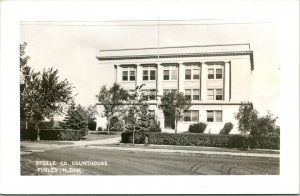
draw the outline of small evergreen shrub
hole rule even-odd
[[[147,131],[150,132],[161,132],[161,130],[160,125],[155,122],[154,122],[149,125],[151,126],[149,126]]]
[[[203,133],[205,130],[207,126],[207,124],[202,122],[198,122],[200,123],[192,124],[190,125],[188,131],[192,133]]]
[[[233,128],[233,124],[231,122],[227,122],[229,123],[226,123],[222,129],[220,130],[220,134],[223,134],[228,135]]]

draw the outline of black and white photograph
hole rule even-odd
[[[61,8],[70,7],[70,14],[60,15],[64,9],[38,4],[42,9],[32,6],[33,13],[24,10],[24,17],[8,19],[2,16],[3,21],[13,21],[15,31],[10,37],[19,36],[14,42],[13,79],[3,72],[1,76],[1,86],[9,80],[13,80],[9,89],[11,103],[0,102],[6,109],[1,114],[1,122],[6,123],[3,128],[13,124],[9,131],[13,133],[15,138],[10,137],[16,159],[13,164],[14,172],[18,179],[28,179],[37,182],[40,177],[60,179],[71,177],[77,182],[87,177],[113,183],[114,179],[122,183],[122,188],[128,184],[146,179],[148,184],[153,180],[173,178],[177,181],[173,188],[180,193],[184,189],[176,187],[180,184],[194,187],[185,193],[195,193],[201,190],[208,193],[255,193],[255,189],[238,191],[228,179],[254,183],[259,193],[273,193],[267,188],[275,186],[274,193],[283,193],[279,181],[289,177],[288,172],[297,172],[286,164],[299,164],[298,154],[287,153],[287,148],[299,147],[298,143],[293,143],[299,134],[293,122],[298,122],[298,111],[287,109],[294,103],[285,92],[296,86],[293,99],[298,97],[298,68],[294,58],[299,51],[299,47],[287,49],[284,45],[298,34],[285,31],[283,20],[273,15],[282,4],[285,14],[294,5],[298,1],[278,2],[266,1],[261,4],[257,2],[249,5],[260,17],[242,14],[242,10],[247,10],[247,4],[231,7],[235,1],[228,1],[228,12],[232,12],[229,18],[225,10],[208,3],[203,5],[194,1],[169,4],[165,2],[155,11],[157,3],[126,1],[120,6],[111,2],[96,1],[93,3],[81,4],[83,12],[78,12],[80,5],[65,4]],[[213,179],[223,181],[220,191],[227,185],[225,192],[213,191]],[[3,151],[9,138],[1,137]],[[262,11],[264,6],[271,6],[269,15]],[[92,16],[98,7],[103,13]],[[6,170],[7,161],[1,165],[1,170]],[[139,193],[141,189],[122,192]],[[260,187],[259,182],[266,182],[266,187]],[[197,180],[203,185],[197,190]],[[7,115],[14,119],[6,121]],[[79,188],[73,186],[72,192]],[[287,68],[292,75],[286,74]],[[297,182],[292,180],[291,187]],[[109,191],[114,192],[112,186]],[[10,15],[4,12],[3,16]]]
[[[147,21],[62,22],[25,22],[21,24],[20,65],[21,175],[259,175],[278,175],[280,158],[280,118],[277,105],[279,97],[280,69],[277,56],[278,24],[265,22],[238,22],[222,20],[200,20]]]

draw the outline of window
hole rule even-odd
[[[177,80],[177,70],[171,70],[171,80]]]
[[[200,70],[198,69],[193,69],[193,79],[195,80],[200,78]]]
[[[198,65],[185,65],[185,80],[199,80],[200,78],[200,66]]]
[[[143,80],[148,80],[148,70],[143,70]]]
[[[187,80],[191,80],[191,69],[186,69],[185,72],[185,79]]]
[[[169,80],[170,75],[169,77],[170,71],[168,70],[164,70],[163,72],[164,74],[164,78],[163,76],[164,80]]]
[[[222,69],[216,69],[216,79],[222,79]]]
[[[210,100],[214,100],[214,89],[207,89],[207,99]]]
[[[214,79],[214,69],[208,69],[208,79]]]
[[[191,89],[186,89],[185,92],[185,97],[189,100],[191,100]]]
[[[165,66],[163,72],[163,76],[164,80],[177,80],[178,76],[178,70],[177,66]]]
[[[188,111],[184,111],[184,121],[187,122],[198,122],[199,120],[199,111],[197,110],[186,110]]]
[[[207,111],[207,122],[214,122],[214,112],[212,111]]]
[[[128,71],[122,71],[122,80],[124,81],[128,81]]]
[[[200,100],[200,90],[198,89],[193,89],[193,100]]]
[[[207,113],[207,122],[222,122],[222,111],[216,110],[217,111],[208,110]]]
[[[130,81],[135,81],[135,71],[130,71]]]
[[[219,89],[207,89],[207,99],[210,100],[223,100],[223,89],[221,88]]]
[[[216,100],[223,100],[223,89],[216,89]]]
[[[153,66],[144,66],[143,69],[143,81],[154,80],[156,79],[156,74],[155,67]]]
[[[150,80],[155,80],[156,76],[156,71],[154,70],[150,70]]]
[[[215,122],[222,122],[222,111],[215,111]]]

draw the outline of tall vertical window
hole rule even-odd
[[[175,69],[171,70],[171,80],[177,80],[177,71],[178,70]]]
[[[193,89],[193,100],[200,100],[200,90],[198,89]]]
[[[222,69],[216,69],[216,79],[222,79]]]
[[[156,71],[154,70],[150,70],[150,80],[155,80],[156,76]]]
[[[128,81],[128,71],[122,71],[122,80],[124,81]]]
[[[200,78],[200,69],[193,69],[193,79],[195,80]]]
[[[207,122],[222,122],[222,111],[218,110],[208,110],[207,113]]]
[[[185,89],[185,95],[186,99],[191,100],[191,89]]]
[[[186,69],[185,72],[185,79],[187,80],[191,80],[191,69]]]
[[[222,111],[215,111],[215,122],[222,122]]]
[[[207,122],[214,122],[214,111],[207,111]]]
[[[199,111],[197,110],[186,110],[188,111],[184,111],[184,121],[187,122],[198,122],[199,120]]]
[[[208,69],[208,79],[214,79],[214,69],[210,69],[212,68]]]
[[[164,70],[163,73],[164,75],[163,76],[164,80],[169,80],[170,78],[170,71],[168,70]]]
[[[216,100],[223,100],[223,89],[216,89]]]
[[[148,80],[148,70],[143,70],[143,80]]]
[[[135,71],[130,71],[130,81],[135,81]]]
[[[207,89],[207,99],[210,100],[214,100],[214,89]]]

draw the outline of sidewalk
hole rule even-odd
[[[162,146],[168,148],[158,148],[160,147],[155,145],[153,146],[143,147],[142,145],[138,145],[129,147],[123,147],[125,146],[120,147],[116,146],[94,145],[87,145],[86,147],[95,149],[110,150],[115,150],[131,152],[145,152],[164,153],[168,153],[189,154],[196,154],[215,155],[219,155],[236,156],[255,157],[276,158],[280,158],[279,150],[274,153],[263,153],[243,152],[230,152],[230,150],[227,151],[223,149],[223,151],[218,151],[208,147],[209,150],[200,150],[178,149],[174,149],[174,146],[164,146],[166,145]],[[271,151],[269,152],[273,151],[275,150],[269,150]],[[184,147],[187,148],[189,147]]]

